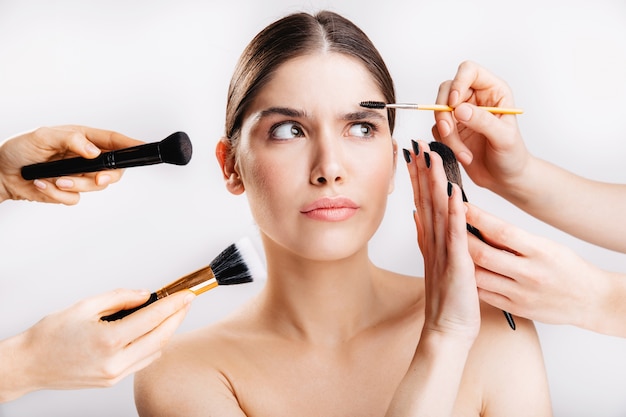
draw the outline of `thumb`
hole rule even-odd
[[[84,133],[80,132],[73,132],[68,136],[61,138],[67,140],[67,145],[68,149],[80,156],[84,158],[91,159],[97,157],[102,151],[92,142],[88,139]],[[67,135],[67,132],[63,132],[64,134]]]
[[[467,127],[484,136],[493,144],[497,141],[497,138],[505,138],[510,135],[511,127],[509,117],[513,117],[513,121],[515,116],[505,115],[500,117],[478,107],[468,103],[462,103],[454,109],[454,115],[457,120]]]
[[[70,149],[79,155],[85,158],[90,159],[97,157],[101,153],[100,149],[87,139],[86,138],[79,143],[74,146],[70,145]]]
[[[143,290],[119,289],[95,296],[90,299],[92,307],[98,315],[107,315],[115,312],[121,310],[131,309],[140,305],[147,301],[151,295],[149,291]]]

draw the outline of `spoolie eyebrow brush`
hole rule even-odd
[[[468,202],[467,198],[462,186],[462,179],[459,165],[453,151],[446,145],[441,142],[433,141],[429,143],[430,150],[439,154],[442,158],[444,170],[449,181],[458,185],[461,190],[463,201]],[[466,225],[467,231],[474,235],[483,242],[487,243],[478,229],[468,223]],[[512,315],[506,311],[503,311],[505,317],[510,327],[515,330],[516,326]]]
[[[447,105],[431,104],[398,103],[386,103],[378,101],[362,101],[359,106],[372,109],[383,109],[388,108],[399,109],[422,110],[442,111],[449,112],[455,110]],[[523,113],[523,110],[518,108],[506,108],[482,106],[477,107],[495,114],[519,114]]]

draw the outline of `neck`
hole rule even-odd
[[[274,327],[287,336],[321,344],[336,344],[345,342],[373,323],[375,310],[374,305],[377,299],[374,282],[379,270],[370,262],[366,246],[348,258],[329,261],[320,261],[305,259],[276,246],[271,242],[266,242],[265,247],[268,266],[268,279],[262,299]]]

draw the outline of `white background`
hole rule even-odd
[[[509,82],[515,92],[516,104],[526,110],[518,119],[529,148],[534,153],[582,175],[612,182],[626,182],[624,159],[626,155],[626,4],[622,1],[419,1],[222,1],[29,1],[1,0],[0,5],[0,139],[43,125],[80,124],[115,130],[148,142],[158,141],[177,130],[187,131],[195,147],[192,161],[185,167],[162,165],[127,170],[122,181],[102,192],[84,195],[79,205],[71,207],[12,201],[0,204],[0,339],[22,331],[50,312],[69,306],[80,299],[120,287],[153,289],[209,263],[222,248],[242,237],[255,234],[245,197],[234,197],[225,190],[213,152],[216,141],[222,135],[227,86],[237,58],[248,41],[267,24],[289,12],[327,8],[343,13],[368,33],[385,58],[396,83],[398,101],[433,102],[440,82],[453,77],[458,64],[467,58],[478,62]],[[569,327],[538,324],[556,416],[626,416],[626,341]],[[36,392],[0,407],[0,416],[135,416],[131,376],[111,389]],[[413,224],[411,191],[404,166],[401,162],[386,218],[371,246],[372,259],[380,266],[415,275],[423,275]],[[585,244],[529,217],[496,196],[465,181],[470,201],[532,232],[571,246],[580,255],[606,269],[624,271],[625,256]],[[220,288],[198,298],[179,332],[199,327],[219,318],[259,289],[262,281],[247,286]],[[410,138],[431,139],[432,112],[399,112],[396,137],[402,147],[410,147]]]

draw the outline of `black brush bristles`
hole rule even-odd
[[[429,143],[430,150],[435,152],[439,154],[442,159],[445,172],[447,177],[450,182],[457,184],[459,188],[463,189],[461,172],[459,166],[458,162],[451,148],[441,142],[433,141]]]
[[[159,142],[159,149],[163,162],[176,165],[185,165],[190,161],[192,154],[192,145],[188,135],[184,132],[176,132]]]
[[[441,142],[433,141],[429,143],[430,150],[439,154],[442,158],[444,170],[449,181],[458,185],[461,190],[463,201],[468,202],[467,198],[462,186],[462,179],[459,164],[452,150],[446,145]],[[487,243],[479,230],[468,223],[466,225],[468,232],[475,236],[483,242]],[[510,327],[515,330],[516,326],[513,318],[511,314],[505,311],[503,312]]]
[[[212,270],[219,285],[231,285],[250,282],[253,281],[250,271],[239,250],[236,244],[231,244],[214,259],[210,265]]]
[[[373,109],[385,109],[386,107],[386,103],[378,101],[363,101],[359,103],[361,107]]]
[[[121,319],[136,311],[149,305],[166,296],[182,290],[189,289],[197,295],[221,285],[231,285],[252,282],[255,277],[265,277],[265,269],[257,252],[248,238],[242,238],[236,243],[232,244],[225,249],[207,266],[185,276],[152,293],[148,301],[134,308],[121,310],[109,315],[101,316],[102,321],[113,321]]]

